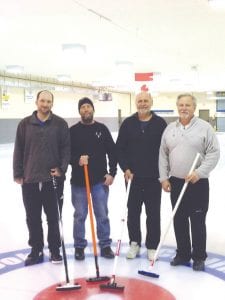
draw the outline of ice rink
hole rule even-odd
[[[133,278],[151,283],[167,290],[178,300],[216,299],[220,300],[225,299],[225,237],[224,233],[225,223],[224,179],[225,169],[225,133],[217,133],[221,148],[221,156],[217,166],[210,176],[210,205],[207,217],[207,247],[208,255],[205,272],[193,272],[192,268],[183,266],[171,267],[169,262],[175,253],[175,242],[173,228],[170,229],[160,253],[159,260],[155,263],[154,271],[161,276],[157,279],[139,275],[138,270],[150,270],[143,238],[143,243],[140,257],[133,260],[127,260],[125,256],[128,249],[128,238],[126,224],[125,226],[120,255],[116,272],[118,277],[129,279]],[[45,259],[44,263],[25,268],[23,262],[30,250],[27,243],[28,235],[25,219],[25,214],[21,194],[20,186],[13,182],[12,175],[12,160],[13,144],[0,145],[0,164],[1,168],[0,179],[0,199],[1,203],[0,216],[0,230],[1,234],[0,251],[0,300],[32,300],[41,290],[65,280],[65,276],[63,264],[53,265],[48,261],[49,250],[45,247]],[[83,261],[75,261],[72,234],[73,212],[70,191],[70,168],[69,166],[65,187],[63,216],[64,236],[68,261],[70,278],[87,278],[95,275],[95,266],[92,249],[89,220],[85,223],[89,245],[85,251],[87,258]],[[123,176],[119,168],[117,177],[110,189],[109,206],[109,213],[111,225],[111,236],[113,240],[112,249],[116,249],[117,240],[120,236],[122,212],[125,202],[125,188],[123,182]],[[162,235],[168,223],[171,215],[171,208],[168,194],[163,193],[161,218],[162,224]],[[100,275],[112,276],[113,261],[99,257]],[[85,298],[90,300],[99,299],[124,299],[122,295],[107,292]],[[145,213],[143,208],[142,217],[142,227],[143,237],[145,236]],[[73,291],[70,299],[80,299],[78,291]],[[43,214],[43,223],[46,238],[46,220]]]

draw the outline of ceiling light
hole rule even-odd
[[[57,75],[57,77],[58,81],[62,82],[71,81],[71,76],[69,75],[64,74],[61,74]]]
[[[125,78],[130,75],[130,77],[132,73],[133,75],[133,63],[129,61],[124,61],[120,60],[122,61],[116,61],[115,63],[117,75],[117,78],[121,77],[121,76]]]
[[[120,60],[122,61],[116,61],[115,64],[116,66],[122,69],[128,69],[129,68],[130,69],[133,65],[133,63],[129,61],[124,61]]]
[[[217,9],[221,8],[225,8],[225,1],[223,0],[208,0],[210,6],[214,8],[219,8]]]
[[[178,82],[182,80],[179,78],[173,77],[175,78],[170,78],[169,81],[172,82]]]
[[[19,65],[7,65],[6,67],[6,71],[11,73],[20,74],[18,73],[23,73],[24,69],[24,67]]]
[[[82,55],[86,53],[86,46],[82,44],[62,44],[62,48],[63,52],[70,53],[76,55]]]

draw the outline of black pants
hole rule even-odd
[[[208,179],[200,179],[196,184],[189,183],[174,218],[174,226],[175,234],[177,245],[177,254],[182,258],[187,261],[191,259],[196,260],[205,260],[207,256],[206,251],[206,215],[208,210],[209,200],[209,184]],[[179,196],[179,195],[184,183],[184,180],[173,177],[170,178],[171,188],[171,200],[173,209]],[[191,229],[191,238],[190,235],[190,227]],[[190,241],[192,236],[192,242]]]
[[[133,178],[131,185],[130,193],[128,201],[128,221],[127,223],[130,242],[134,241],[141,245],[141,228],[140,219],[142,207],[143,202],[145,204],[146,216],[146,239],[145,244],[148,249],[156,249],[160,239],[160,217],[161,195],[161,186],[158,179],[144,178]]]
[[[29,238],[28,242],[31,247],[38,250],[42,250],[44,246],[43,230],[42,225],[42,206],[47,217],[48,229],[48,234],[47,239],[49,248],[51,252],[57,251],[61,244],[58,219],[58,215],[57,200],[54,191],[52,182],[44,182],[40,191],[39,183],[26,183],[22,185],[22,189],[23,201],[26,213],[26,220],[28,228],[29,234]],[[61,202],[60,205],[62,210],[63,181],[59,181],[57,185],[58,187],[57,191]]]

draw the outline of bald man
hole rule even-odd
[[[147,256],[149,260],[153,260],[156,249],[160,240],[160,217],[161,195],[161,187],[158,178],[159,178],[158,161],[160,143],[162,134],[166,126],[165,120],[155,114],[151,109],[153,104],[153,100],[150,94],[146,92],[141,92],[136,97],[136,104],[137,112],[124,120],[120,128],[117,141],[117,147],[119,164],[123,172],[126,181],[131,180],[131,187],[128,202],[128,221],[127,221],[130,244],[130,248],[127,254],[127,259],[133,259],[139,254],[141,245],[141,227],[140,222],[142,205],[144,202],[146,213],[146,234],[145,245],[147,249]]]
[[[28,266],[43,262],[43,252],[44,242],[41,213],[43,209],[47,217],[48,231],[48,245],[50,253],[50,261],[53,263],[59,263],[63,260],[60,254],[60,247],[61,243],[58,220],[58,209],[52,182],[52,175],[56,178],[58,189],[58,194],[61,199],[63,196],[63,187],[65,175],[70,158],[70,139],[68,126],[66,121],[52,113],[53,99],[53,94],[48,91],[44,90],[37,93],[36,103],[37,109],[32,115],[25,118],[18,124],[14,149],[13,164],[13,174],[15,182],[21,185],[22,189],[23,201],[26,213],[26,218],[29,235],[28,243],[32,248],[30,253],[25,260],[25,266]]]

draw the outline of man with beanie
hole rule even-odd
[[[88,211],[88,207],[84,175],[84,165],[88,165],[93,206],[97,227],[97,236],[99,241],[99,245],[101,249],[101,256],[107,258],[114,258],[114,254],[111,249],[110,226],[108,215],[108,203],[109,187],[113,182],[117,170],[116,147],[108,128],[103,124],[98,122],[93,119],[94,111],[93,101],[86,97],[79,100],[78,108],[81,120],[70,128],[71,144],[71,162],[72,170],[71,183],[72,203],[74,207],[74,223],[73,232],[75,252],[75,259],[83,261],[85,257],[84,250],[87,245],[87,241],[85,238],[85,222]]]

